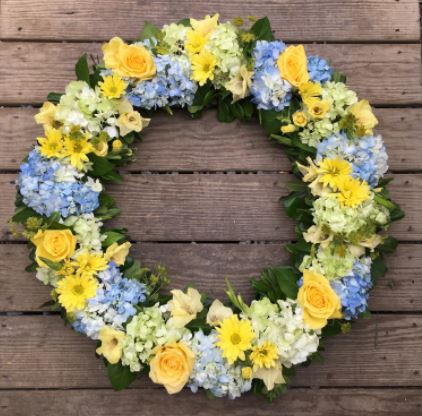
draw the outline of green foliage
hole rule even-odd
[[[190,19],[188,18],[184,18],[186,19],[182,19],[177,22],[177,24],[178,24],[182,25],[186,27],[190,27],[191,26],[190,23]]]
[[[341,73],[337,71],[334,71],[331,78],[331,81],[335,82],[339,82],[346,83],[347,78],[346,75]]]
[[[263,40],[270,41],[274,40],[274,38],[271,27],[268,17],[263,17],[255,22],[250,28],[250,32],[254,34],[256,40]]]
[[[102,234],[106,236],[106,238],[102,243],[102,247],[105,249],[115,243],[120,244],[124,243],[124,242],[128,241],[128,238],[126,234],[127,230],[125,229],[114,229],[110,230],[105,230]]]
[[[120,210],[117,205],[113,197],[103,192],[99,196],[99,206],[94,212],[95,216],[103,220],[107,220],[112,218],[119,214]]]
[[[75,66],[75,71],[77,79],[77,80],[81,81],[85,81],[89,86],[90,84],[90,79],[89,68],[86,54],[85,54],[80,57]]]
[[[138,39],[138,40],[142,41],[146,40],[159,39],[160,35],[161,35],[161,31],[157,26],[152,23],[148,21],[145,21],[142,29],[139,34]]]
[[[62,267],[62,263],[60,262],[54,262],[50,260],[43,257],[40,257],[40,260],[46,264],[49,268],[55,271],[59,271]]]
[[[253,287],[259,295],[268,297],[273,303],[280,299],[284,299],[288,298],[296,300],[298,289],[297,283],[300,277],[300,273],[292,267],[288,266],[281,266],[279,267],[265,269],[261,274],[260,279],[253,279],[251,283]]]
[[[100,157],[94,154],[95,153],[90,153],[88,156],[93,168],[90,174],[92,177],[99,178],[106,181],[119,182],[123,180],[122,176],[117,172],[114,164],[104,157]]]
[[[111,384],[114,389],[118,391],[123,389],[129,386],[137,377],[137,373],[131,372],[128,366],[123,366],[120,362],[115,364],[106,363],[107,369],[107,374]]]
[[[55,104],[59,103],[60,99],[63,94],[62,93],[50,92],[47,96],[47,101],[51,102],[51,103]]]

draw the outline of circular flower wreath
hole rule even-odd
[[[273,37],[268,18],[253,20],[247,29],[241,19],[219,24],[217,14],[200,20],[188,19],[159,28],[147,22],[137,41],[129,45],[116,36],[102,47],[103,59],[90,70],[85,55],[76,64],[77,81],[69,82],[64,94],[52,93],[34,118],[46,131],[20,167],[16,210],[11,224],[30,241],[32,263],[28,268],[45,284],[53,286],[50,303],[76,331],[98,341],[97,354],[103,357],[113,388],[123,389],[143,371],[155,382],[164,386],[170,395],[187,386],[195,393],[201,386],[215,396],[235,398],[252,389],[271,400],[286,389],[295,366],[319,358],[323,337],[349,331],[351,321],[368,313],[368,295],[375,279],[385,272],[384,254],[393,251],[398,242],[382,234],[391,222],[404,216],[398,205],[390,200],[386,187],[387,155],[381,137],[372,134],[377,121],[367,100],[358,101],[356,93],[345,86],[345,77],[332,69],[326,59],[307,55],[303,45],[288,46]],[[186,108],[192,117],[198,117],[205,108],[216,107],[219,121],[258,119],[268,135],[285,149],[297,181],[291,184],[291,193],[282,199],[287,214],[297,222],[297,242],[287,245],[292,257],[292,266],[269,267],[252,283],[257,298],[247,305],[227,282],[228,304],[211,300],[193,288],[161,293],[161,289],[168,281],[164,266],[150,270],[128,256],[131,244],[124,229],[105,229],[102,222],[119,214],[114,200],[104,192],[104,182],[122,180],[116,168],[129,162],[134,156],[134,145],[154,112],[164,109],[171,114],[173,107]]]

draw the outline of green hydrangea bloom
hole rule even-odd
[[[189,330],[170,328],[167,326],[159,306],[157,305],[143,309],[140,313],[133,317],[129,324],[126,327],[126,336],[123,341],[123,345],[122,364],[129,366],[131,371],[135,372],[139,371],[143,368],[143,364],[148,362],[152,357],[154,348],[159,345],[163,345],[170,342],[175,342],[181,339]]]
[[[162,36],[163,34],[162,42],[167,53],[179,53],[184,51],[184,45],[186,41],[187,32],[191,29],[181,24],[172,23],[168,25],[165,25],[162,29]]]
[[[358,242],[375,234],[378,227],[385,226],[389,220],[389,213],[386,208],[378,204],[372,199],[366,201],[357,207],[352,207],[342,206],[334,194],[327,194],[319,198],[314,202],[313,209],[313,216],[315,225],[325,230],[330,234],[333,234],[348,242],[354,243]]]

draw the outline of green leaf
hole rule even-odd
[[[385,275],[385,274],[388,270],[387,266],[386,266],[382,255],[380,255],[372,261],[371,268],[371,276],[373,280],[376,280],[381,277]]]
[[[117,230],[108,230],[103,233],[103,235],[106,235],[106,238],[102,243],[103,248],[106,248],[110,246],[115,243],[116,243],[120,244],[125,242],[129,240],[128,239],[127,236],[123,233]]]
[[[137,377],[137,373],[131,372],[128,366],[124,366],[120,363],[114,364],[107,363],[107,374],[113,388],[118,391],[122,390],[130,385]]]
[[[50,92],[47,96],[47,101],[51,102],[55,104],[59,103],[60,99],[63,94],[62,93]]]
[[[57,271],[61,270],[62,266],[63,265],[59,262],[54,262],[50,260],[43,257],[40,257],[40,260],[46,264],[49,268],[55,271]]]
[[[271,28],[270,22],[268,18],[269,17],[263,17],[255,22],[250,29],[250,32],[254,34],[257,41],[258,40],[263,40],[270,41],[274,40],[274,37]]]
[[[396,249],[398,245],[398,240],[393,237],[389,236],[391,237],[386,238],[383,242],[378,248],[379,251],[383,254],[392,254]]]
[[[26,220],[30,217],[40,217],[33,209],[26,206],[22,206],[18,208],[17,208],[13,217],[12,216],[12,221],[16,223],[25,223]]]
[[[139,40],[145,40],[158,39],[161,32],[161,31],[157,26],[152,23],[148,21],[145,21],[142,29],[139,34],[138,39]]]
[[[186,19],[182,19],[177,22],[177,24],[178,24],[182,25],[186,27],[190,27],[191,26],[190,23],[190,19],[188,18],[184,18]]]
[[[85,54],[80,57],[75,66],[75,70],[76,76],[78,81],[84,81],[90,85],[90,79],[89,68],[86,54]]]
[[[280,131],[281,124],[282,124],[280,120],[278,119],[279,115],[279,113],[275,111],[271,110],[259,110],[259,117],[260,123],[263,127],[266,133],[269,135],[273,134]]]
[[[337,71],[334,71],[332,75],[331,80],[334,82],[340,82],[345,83],[347,76]]]

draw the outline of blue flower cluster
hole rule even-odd
[[[99,205],[99,192],[93,190],[92,187],[73,176],[67,178],[66,181],[60,181],[57,175],[63,165],[56,160],[43,158],[36,148],[29,153],[27,160],[20,167],[20,171],[17,182],[18,187],[24,203],[41,215],[50,216],[55,212],[59,212],[61,217],[65,218],[72,215],[78,215],[92,213]]]
[[[381,136],[365,136],[357,139],[351,140],[344,133],[340,133],[329,137],[320,142],[317,146],[317,161],[325,157],[333,158],[337,157],[348,161],[352,164],[353,176],[359,178],[368,182],[371,187],[376,187],[380,179],[388,168],[388,156]]]
[[[258,41],[253,52],[255,60],[254,71],[251,88],[252,102],[256,104],[258,109],[280,111],[289,105],[292,97],[290,83],[281,78],[279,70],[276,64],[277,59],[280,54],[285,48],[285,44],[280,41]]]
[[[140,82],[132,90],[128,95],[129,100],[133,106],[150,110],[167,106],[178,106],[183,107],[187,105],[191,105],[197,89],[197,84],[190,79],[191,71],[189,62],[186,57],[174,55],[159,55],[154,58],[157,72],[153,79]]]
[[[309,56],[307,61],[307,65],[310,78],[313,82],[318,82],[323,84],[331,79],[333,73],[333,69],[331,68],[326,60],[317,56]]]
[[[341,300],[344,318],[348,320],[357,318],[359,314],[363,312],[367,309],[368,305],[369,290],[372,288],[371,271],[371,260],[369,257],[365,257],[359,260],[356,260],[350,273],[339,280],[331,281],[331,285]]]
[[[147,292],[145,285],[133,279],[124,278],[120,270],[114,262],[110,262],[106,270],[98,274],[99,286],[97,289],[96,296],[89,300],[85,309],[76,313],[76,319],[72,324],[73,328],[77,331],[85,334],[93,339],[98,339],[99,332],[103,326],[108,325],[116,329],[122,329],[124,324],[129,318],[138,312],[134,306],[145,301]]]
[[[192,392],[196,393],[199,387],[209,390],[214,396],[219,397],[227,396],[231,399],[238,397],[243,393],[251,389],[251,381],[244,380],[241,375],[241,367],[229,366],[223,357],[220,349],[216,346],[217,338],[217,334],[213,331],[207,337],[201,330],[195,333],[190,345],[192,350],[195,354],[195,362],[188,386],[189,386]]]

